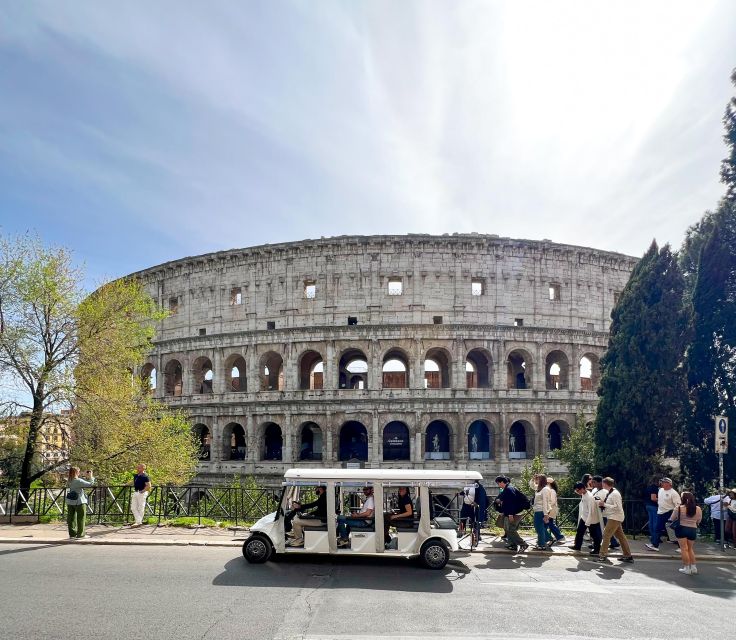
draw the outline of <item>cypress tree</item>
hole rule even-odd
[[[634,270],[613,312],[608,351],[601,361],[602,372],[595,432],[597,471],[612,475],[625,491],[637,492],[652,474],[663,470],[665,456],[673,453],[681,439],[687,394],[683,357],[688,337],[688,322],[683,307],[684,281],[676,259],[667,244],[660,250],[654,241]]]

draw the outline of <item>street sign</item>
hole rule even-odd
[[[715,453],[727,454],[728,450],[728,417],[724,416],[716,416],[715,421]]]

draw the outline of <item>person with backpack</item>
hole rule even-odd
[[[529,500],[524,493],[512,485],[510,479],[502,474],[496,477],[495,481],[501,490],[498,500],[497,505],[504,518],[504,529],[507,534],[507,548],[520,552],[524,552],[529,546],[519,534],[518,529],[523,517],[523,512],[527,510],[531,505]]]

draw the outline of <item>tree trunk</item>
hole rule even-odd
[[[16,514],[19,514],[23,509],[26,503],[21,498],[21,494],[27,499],[29,495],[33,473],[32,464],[36,451],[38,436],[43,419],[43,386],[39,384],[33,397],[33,409],[31,413],[25,451],[21,468],[19,484],[19,489],[20,493],[16,502]]]

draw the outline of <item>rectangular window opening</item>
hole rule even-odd
[[[275,330],[276,326],[276,325],[275,321],[267,321],[267,330]]]
[[[347,319],[347,324],[350,326],[357,325],[358,323],[358,319],[357,317],[349,316]]]
[[[480,279],[473,279],[471,282],[471,296],[479,296],[484,295],[485,291],[485,284],[484,280]]]
[[[514,326],[519,327],[520,327],[524,326],[524,322],[523,318],[515,318],[514,321]]]
[[[311,300],[316,298],[316,282],[312,280],[304,280],[304,297]]]
[[[179,301],[178,297],[173,297],[169,299],[169,310],[171,315],[174,315],[178,313],[179,307]]]
[[[621,297],[621,292],[616,291],[613,295],[614,305],[614,306],[618,305],[619,302]]]
[[[561,300],[561,285],[559,284],[551,283],[549,286],[549,300],[553,301],[557,301]]]
[[[230,305],[242,305],[242,291],[240,287],[235,287],[231,289],[230,296]]]
[[[433,322],[435,325],[439,325],[443,324],[443,317],[441,316],[433,316]]]
[[[206,328],[200,328],[198,331],[199,336],[205,336],[206,334]]]
[[[397,296],[402,295],[403,291],[403,282],[401,278],[390,278],[388,281],[388,295]]]

